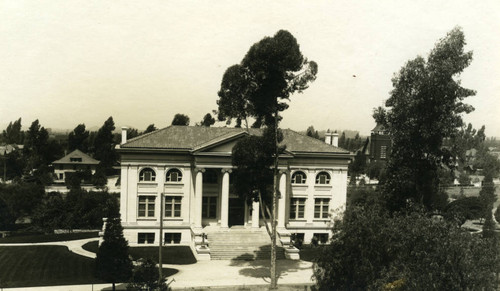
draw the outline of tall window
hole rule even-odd
[[[140,171],[139,180],[140,181],[155,181],[156,175],[155,171],[153,169],[149,168],[145,168]]]
[[[155,196],[139,196],[138,215],[140,217],[154,217],[155,215]]]
[[[304,218],[305,204],[306,198],[292,198],[291,201],[290,215],[290,219],[300,219]]]
[[[165,217],[170,218],[177,217],[181,217],[181,211],[182,197],[180,196],[166,196],[165,199]]]
[[[330,199],[326,198],[317,198],[315,199],[314,218],[324,219],[328,218],[329,211],[329,203]]]
[[[214,197],[203,197],[202,204],[202,217],[205,218],[216,218],[217,201],[217,197],[213,196]]]
[[[175,169],[175,168],[167,171],[166,178],[166,182],[180,182],[182,179],[182,173],[179,169]]]
[[[326,172],[321,172],[317,174],[316,179],[316,184],[329,184],[330,182],[330,175]]]
[[[305,184],[306,182],[306,176],[304,172],[300,171],[296,171],[292,176],[291,182],[293,183],[291,184]]]
[[[386,159],[387,153],[387,146],[381,146],[380,151],[380,158],[382,159]]]

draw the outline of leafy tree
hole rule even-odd
[[[319,134],[317,130],[315,130],[313,126],[309,126],[306,131],[306,135],[310,137],[317,138],[315,139],[320,139]]]
[[[393,89],[385,104],[388,109],[380,107],[373,113],[377,123],[382,124],[391,136],[393,145],[387,170],[387,180],[385,184],[385,191],[390,199],[390,204],[393,211],[405,207],[407,198],[432,209],[432,201],[438,190],[437,172],[441,164],[451,164],[452,160],[443,149],[443,140],[456,134],[463,124],[461,114],[471,112],[474,108],[463,103],[463,99],[476,93],[474,91],[462,87],[457,77],[470,63],[472,59],[472,52],[464,52],[465,38],[460,28],[455,28],[444,38],[439,41],[426,60],[420,56],[408,62],[393,79]]]
[[[42,185],[30,183],[14,183],[12,184],[0,184],[0,197],[11,216],[13,220],[12,223],[16,220],[23,217],[31,216],[39,203],[41,203],[44,192],[44,188]]]
[[[171,124],[172,125],[188,126],[190,121],[190,118],[186,115],[178,113],[174,116],[174,117]]]
[[[280,30],[272,37],[267,37],[252,45],[240,64],[229,67],[224,74],[219,92],[218,109],[218,117],[220,121],[227,120],[228,124],[233,118],[240,127],[243,120],[248,129],[248,117],[256,119],[252,127],[260,127],[264,125],[267,129],[262,138],[246,138],[238,143],[233,150],[233,162],[237,168],[237,172],[254,171],[263,169],[262,165],[268,165],[274,158],[273,175],[264,170],[270,176],[263,181],[274,181],[274,191],[267,191],[269,185],[253,185],[240,175],[236,180],[236,187],[241,195],[250,196],[248,200],[256,198],[254,193],[259,193],[262,201],[272,201],[271,225],[272,229],[270,233],[271,243],[271,288],[276,288],[277,281],[276,272],[276,203],[278,189],[277,176],[277,166],[280,149],[278,145],[280,138],[279,123],[280,118],[279,113],[289,107],[285,102],[295,92],[301,92],[306,89],[311,81],[315,80],[317,72],[317,64],[304,58],[300,50],[296,39],[288,31]],[[261,153],[255,157],[245,157],[245,154],[254,154],[252,149],[247,145],[251,143],[260,148],[267,148],[268,140],[272,140],[272,149]],[[238,163],[247,159],[248,163]],[[245,146],[244,142],[249,142]]]
[[[22,144],[23,142],[24,135],[21,129],[21,118],[13,122],[10,122],[6,129],[2,132],[3,142],[7,144]]]
[[[32,216],[32,224],[37,228],[45,231],[46,232],[52,232],[54,229],[59,228],[69,229],[66,223],[67,222],[66,215],[68,210],[66,208],[65,201],[62,196],[60,192],[51,192],[44,195],[44,197],[41,202],[36,208]]]
[[[154,124],[150,124],[146,129],[143,134],[151,132],[158,130],[157,129]]]
[[[353,162],[349,165],[349,169],[348,169],[350,174],[351,180],[355,185],[355,182],[357,178],[360,174],[365,172],[366,168],[366,156],[362,151],[358,151],[355,156]]]
[[[127,138],[130,139],[136,137],[140,135],[137,129],[133,128],[128,128],[127,131]]]
[[[109,117],[104,123],[102,127],[98,131],[95,136],[94,145],[94,157],[101,162],[100,163],[99,166],[107,172],[111,170],[117,159],[117,155],[114,148],[115,144],[114,141],[113,132],[115,128],[114,122],[112,117]]]
[[[455,222],[459,225],[462,225],[467,220],[472,220],[481,218],[484,212],[484,205],[481,200],[477,197],[462,197],[452,202],[447,205],[444,211],[444,216],[447,220],[451,222]]]
[[[68,150],[71,151],[78,149],[84,152],[88,152],[89,140],[88,141],[89,135],[89,131],[86,130],[85,124],[78,124],[73,131],[68,134]]]
[[[315,79],[318,69],[317,64],[304,58],[300,51],[297,41],[288,31],[280,30],[272,37],[266,37],[253,45],[239,64],[229,67],[224,74],[219,93],[218,107],[219,111],[218,117],[220,121],[236,119],[238,124],[250,117],[256,118],[256,125],[270,125],[274,124],[275,111],[284,111],[289,106],[281,100],[287,100],[293,92],[301,92],[307,88],[309,83]]]
[[[214,124],[215,124],[215,118],[209,113],[207,113],[203,118],[203,119],[200,124],[202,126],[209,127]]]
[[[347,149],[346,146],[346,137],[345,132],[342,132],[341,137],[340,135],[339,141],[338,143],[339,147],[346,149]]]
[[[455,224],[437,220],[420,211],[391,215],[377,204],[348,208],[342,221],[336,221],[333,231],[333,238],[330,245],[325,248],[314,266],[314,274],[319,290],[468,290],[495,289],[495,273],[499,260],[496,249],[490,241],[474,235],[463,229],[457,228]]]
[[[488,176],[485,176],[483,181],[483,185],[479,193],[479,198],[481,201],[483,205],[483,210],[482,217],[486,219],[491,218],[493,206],[494,202],[498,199],[495,193],[495,187],[493,183],[493,180],[491,175],[486,175]]]
[[[132,274],[132,270],[133,266],[128,254],[128,244],[123,235],[123,229],[120,218],[116,217],[111,217],[106,222],[103,240],[98,250],[96,260],[97,274],[102,279],[112,283],[113,287],[115,291],[115,283],[128,281]]]

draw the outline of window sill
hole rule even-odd
[[[300,218],[298,219],[294,219],[290,218],[289,221],[292,222],[307,222],[307,219],[303,218],[305,219]]]
[[[167,187],[167,185],[184,185],[184,183],[182,182],[166,182],[164,183]]]
[[[176,217],[172,218],[168,217],[163,217],[163,221],[183,221],[184,219],[180,217]]]
[[[322,188],[331,188],[334,187],[330,184],[315,184],[315,187]]]
[[[331,220],[328,218],[316,218],[312,220],[314,221],[312,222],[327,222]]]
[[[154,221],[158,220],[157,218],[153,217],[139,217],[138,216],[137,221]]]

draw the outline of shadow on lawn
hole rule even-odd
[[[270,282],[270,245],[265,245],[260,247],[258,252],[256,253],[265,252],[269,253],[269,259],[265,259],[253,260],[248,258],[254,258],[256,254],[251,254],[249,253],[241,255],[236,258],[232,259],[230,265],[233,266],[238,266],[242,268],[239,271],[240,274],[247,277],[262,278],[267,282]],[[283,278],[285,276],[289,276],[291,272],[297,272],[298,270],[307,269],[311,266],[304,266],[303,262],[299,260],[278,259],[276,271],[279,278]],[[280,248],[276,251],[282,251],[282,248]]]

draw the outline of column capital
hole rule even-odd
[[[279,169],[279,173],[280,175],[283,174],[289,174],[290,171],[287,169]]]
[[[206,171],[205,168],[196,167],[195,170],[196,173],[200,172],[203,173]]]
[[[222,168],[221,171],[223,173],[232,173],[232,169],[230,168]]]

